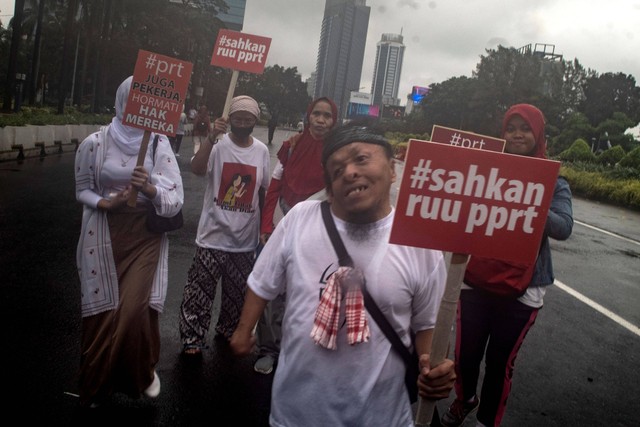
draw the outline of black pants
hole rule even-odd
[[[481,361],[485,355],[485,374],[480,397],[480,405],[477,415],[477,420],[488,426],[499,425],[506,409],[506,403],[510,390],[516,356],[527,333],[535,321],[539,309],[530,307],[514,299],[507,299],[476,290],[462,290],[459,303],[456,337],[455,363],[457,378],[455,387],[458,399],[466,401],[472,398],[476,393]]]

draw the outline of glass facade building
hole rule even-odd
[[[373,104],[378,105],[400,105],[400,100],[398,97],[398,93],[405,47],[403,43],[403,36],[398,34],[383,34],[381,40],[377,45],[375,64],[371,92],[373,96]]]
[[[246,0],[225,0],[227,5],[228,5],[229,9],[226,13],[219,13],[218,18],[223,21],[228,29],[236,31],[242,31],[244,19],[246,4]]]
[[[339,117],[344,118],[346,113],[351,91],[359,91],[370,11],[365,0],[326,0],[318,51],[314,97],[326,96],[334,100],[339,108]]]

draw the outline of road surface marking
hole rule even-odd
[[[556,279],[554,283],[557,287],[571,295],[594,309],[630,331],[640,337],[640,328],[636,326],[614,313],[577,291]]]
[[[592,229],[616,238],[623,240],[627,242],[635,244],[640,246],[640,242],[619,235],[605,230],[588,224],[586,223],[574,220],[574,222],[585,227],[590,228]]]

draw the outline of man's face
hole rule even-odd
[[[333,119],[331,106],[328,102],[322,101],[318,101],[314,106],[310,114],[309,121],[309,129],[313,137],[317,139],[322,139],[331,128],[332,128],[334,120]]]
[[[326,163],[325,170],[330,186],[327,190],[334,214],[347,222],[364,224],[374,222],[385,217],[391,211],[390,200],[390,188],[396,177],[392,160],[388,158],[383,147],[377,144],[354,142],[339,149],[330,156]]]

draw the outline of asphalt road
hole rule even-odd
[[[69,146],[64,154],[17,162],[0,162],[0,319],[2,323],[3,365],[0,382],[4,387],[2,406],[6,425],[70,426],[75,425],[199,426],[264,426],[267,421],[272,377],[255,374],[252,369],[253,358],[233,359],[224,346],[214,342],[213,333],[201,363],[189,363],[181,358],[178,331],[178,311],[188,267],[195,249],[194,240],[204,187],[203,180],[187,171],[192,145],[188,136],[182,144],[180,161],[185,189],[185,227],[170,235],[170,288],[161,322],[162,349],[158,372],[162,382],[162,392],[157,400],[133,400],[117,395],[110,404],[92,412],[77,407],[77,376],[80,334],[79,287],[75,266],[75,249],[80,228],[81,208],[74,198],[73,153]],[[503,426],[617,426],[634,427],[640,425],[640,226],[640,213],[574,198],[574,235],[566,242],[552,242],[556,278],[560,283],[548,290],[545,305],[518,355],[513,388]],[[279,130],[270,151],[274,160],[278,146],[290,132]],[[256,128],[254,135],[266,142],[266,128]],[[438,404],[441,412],[453,397]],[[472,426],[475,421],[471,416],[465,425]]]

